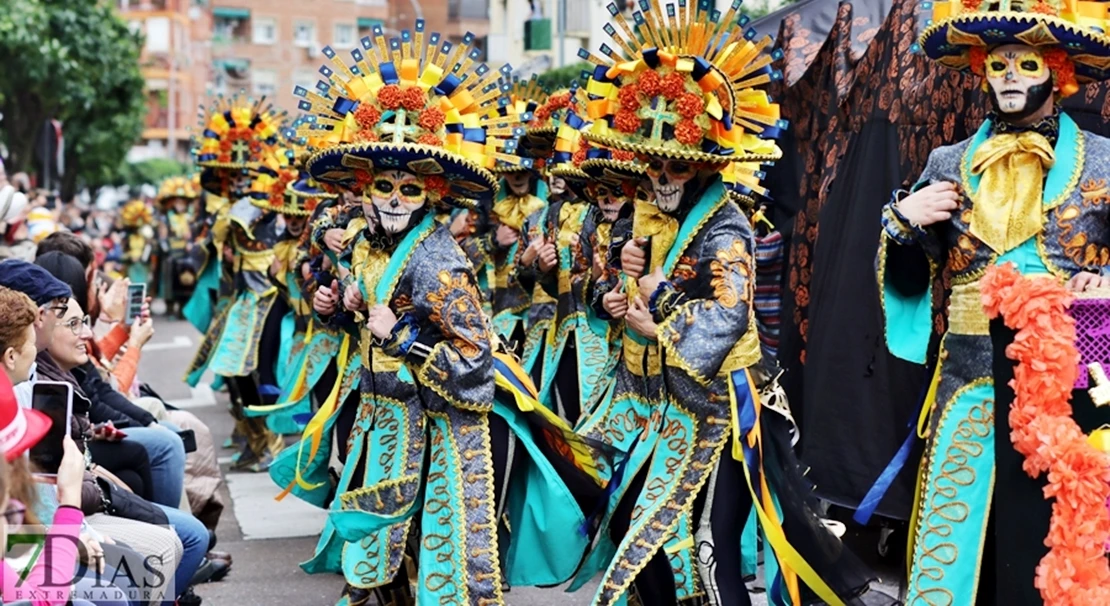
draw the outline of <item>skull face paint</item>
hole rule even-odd
[[[601,211],[605,223],[613,223],[618,219],[622,208],[630,201],[630,197],[622,185],[604,181],[592,181],[587,185],[589,193]]]
[[[228,180],[229,193],[231,197],[236,199],[248,195],[251,187],[252,177],[246,170],[232,172]]]
[[[308,217],[298,217],[290,216],[285,219],[285,229],[292,237],[299,237],[303,232],[308,219]]]
[[[992,101],[997,110],[1011,120],[1021,120],[1030,116],[1042,109],[1051,98],[1052,92],[1052,73],[1046,63],[1041,51],[1031,46],[1016,44],[997,47],[989,53],[985,61],[984,72],[991,94]]]
[[[530,193],[532,176],[529,172],[513,172],[505,175],[505,179],[508,185],[508,188],[512,196],[524,196]]]
[[[563,178],[552,176],[549,182],[549,193],[553,195],[560,195],[566,192],[566,182]]]
[[[375,217],[384,232],[388,234],[396,234],[405,231],[410,225],[414,214],[424,208],[427,202],[427,197],[424,178],[405,171],[391,170],[375,174],[372,181],[364,188],[362,204],[364,212],[368,217]]]
[[[656,204],[663,212],[672,213],[678,210],[687,184],[698,174],[698,164],[682,160],[652,158],[647,161],[646,172],[651,181],[656,200]]]

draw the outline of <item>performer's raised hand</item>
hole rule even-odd
[[[324,238],[324,242],[328,249],[338,254],[343,252],[343,242],[344,230],[340,228],[332,228],[325,231]]]
[[[1074,292],[1082,292],[1095,289],[1104,288],[1110,288],[1110,278],[1104,277],[1094,273],[1085,271],[1077,274],[1070,279],[1067,283],[1067,288]]]
[[[322,286],[318,288],[314,294],[313,303],[313,309],[318,313],[325,316],[331,315],[335,313],[338,302],[338,294],[339,288],[337,280],[333,280],[330,287]]]
[[[367,323],[370,330],[374,337],[383,340],[391,336],[394,327],[397,323],[397,319],[395,315],[388,306],[379,304],[369,311]]]
[[[903,216],[913,224],[920,227],[924,227],[950,219],[952,215],[959,207],[962,196],[957,185],[946,181],[929,185],[909,195],[896,203],[895,207]]]
[[[629,310],[628,296],[618,289],[614,289],[602,296],[602,305],[606,312],[614,319],[623,319]]]
[[[654,321],[646,303],[639,298],[635,298],[632,302],[625,317],[626,323],[635,332],[648,339],[655,340],[656,336],[657,325]]]
[[[558,257],[557,250],[553,241],[547,241],[539,251],[539,267],[544,273],[551,271],[558,263]]]
[[[638,279],[639,297],[646,304],[650,302],[650,297],[654,294],[660,283],[666,280],[661,267],[657,267],[653,272]]]
[[[497,228],[495,232],[495,239],[498,245],[503,248],[508,248],[517,242],[520,236],[519,232],[511,227],[501,224]]]
[[[359,288],[357,284],[353,283],[348,285],[343,295],[343,299],[344,307],[350,311],[354,311],[365,310],[366,306]]]
[[[621,249],[621,262],[624,273],[634,278],[640,278],[646,265],[646,254],[643,248],[647,241],[645,238],[636,238],[627,242]]]

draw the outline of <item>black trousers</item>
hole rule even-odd
[[[148,454],[140,443],[129,441],[118,442],[90,441],[87,446],[92,455],[92,461],[114,474],[121,480],[136,494],[149,501],[153,500],[151,468]]]

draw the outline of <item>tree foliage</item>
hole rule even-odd
[[[111,181],[107,184],[118,186],[127,186],[136,187],[146,184],[157,186],[164,180],[170,177],[187,175],[188,166],[173,159],[163,158],[154,158],[134,163],[124,163],[118,170]]]
[[[63,197],[73,193],[79,178],[92,187],[111,182],[128,151],[142,133],[145,108],[143,92],[144,80],[138,68],[142,41],[114,11],[113,3],[94,0],[4,0],[4,10],[0,12],[0,109],[4,113],[0,131],[9,151],[8,170],[34,170],[35,149],[42,125],[49,119],[62,120],[66,140]]]
[[[569,88],[572,81],[577,80],[580,85],[584,84],[583,72],[592,70],[592,65],[585,62],[581,62],[549,70],[540,75],[540,77],[547,88],[552,91],[564,88]]]

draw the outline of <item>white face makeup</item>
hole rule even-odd
[[[409,226],[413,214],[423,208],[427,202],[424,178],[405,171],[390,170],[381,172],[375,175],[370,185],[365,188],[363,196],[363,208],[367,216],[375,216],[384,232],[394,234],[402,232]]]
[[[1035,111],[1046,101],[1051,91],[1049,81],[1052,75],[1040,51],[1033,47],[1022,45],[1005,45],[992,50],[987,56],[984,67],[986,79],[1000,111],[1004,114],[1016,114]]]
[[[564,179],[560,177],[553,177],[550,178],[549,185],[549,193],[558,195],[566,192],[566,183]]]
[[[531,183],[531,174],[526,171],[524,172],[515,172],[506,174],[505,179],[508,185],[511,195],[516,196],[523,196],[529,194]]]
[[[605,221],[611,223],[616,221],[619,216],[621,210],[629,200],[625,195],[620,185],[618,185],[603,181],[593,181],[589,185],[590,192],[601,211]]]
[[[687,161],[652,158],[647,163],[646,172],[651,181],[656,200],[657,206],[665,212],[672,213],[678,209],[687,184],[697,175],[697,165]]]

